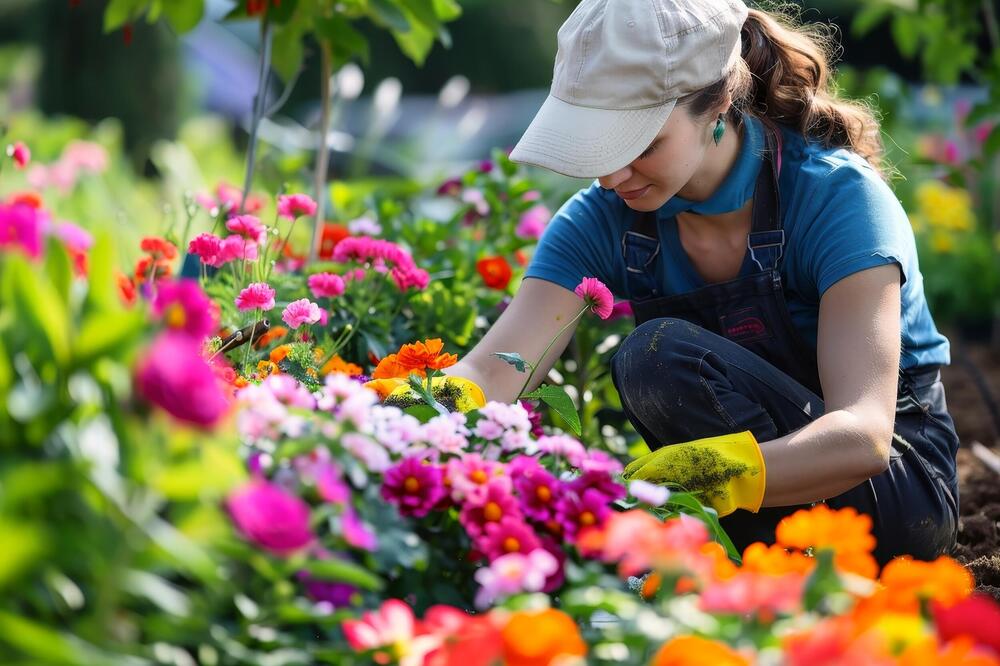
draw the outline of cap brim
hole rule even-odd
[[[577,106],[549,95],[523,135],[510,154],[510,159],[515,162],[540,166],[564,175],[581,178],[594,178],[610,174],[629,164],[645,150],[657,135],[675,106],[676,100],[658,106],[629,110],[611,110]]]

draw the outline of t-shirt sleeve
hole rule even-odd
[[[524,276],[538,278],[558,284],[573,291],[584,277],[596,277],[606,284],[613,292],[620,293],[620,286],[614,263],[615,253],[619,246],[615,236],[616,217],[611,205],[595,184],[580,191],[564,203],[547,225]]]
[[[836,167],[816,184],[811,194],[806,199],[814,209],[804,216],[809,222],[803,232],[800,268],[814,282],[819,297],[832,285],[851,274],[873,267],[894,263],[901,269],[901,284],[906,282],[909,259],[915,252],[913,236],[905,210],[887,184],[870,168],[850,162]]]

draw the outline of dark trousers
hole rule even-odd
[[[825,413],[822,399],[764,359],[728,339],[681,319],[665,318],[645,322],[625,339],[612,361],[612,375],[626,415],[651,448],[750,429],[759,442],[776,439],[801,428]],[[871,516],[878,545],[874,555],[881,565],[897,555],[908,554],[917,559],[932,559],[953,547],[957,535],[958,499],[955,456],[959,444],[936,366],[905,371],[899,382],[893,442],[888,470],[825,502],[834,509],[850,506]],[[756,514],[740,509],[720,521],[740,551],[755,540],[773,544],[775,528],[781,518],[807,505],[763,508]]]

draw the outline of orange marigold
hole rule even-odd
[[[287,344],[283,344],[273,349],[268,356],[271,363],[277,364],[284,360],[291,350],[291,345]]]
[[[401,365],[416,370],[430,369],[439,370],[457,363],[458,357],[453,354],[442,354],[443,348],[443,341],[438,338],[402,345],[397,355],[397,362]]]
[[[949,557],[942,556],[931,562],[917,561],[905,555],[894,559],[887,564],[883,570],[880,580],[891,600],[893,609],[904,612],[918,610],[920,600],[934,601],[946,607],[961,601],[970,595],[974,587],[973,575],[961,564]]]
[[[372,379],[383,379],[406,378],[412,371],[422,376],[426,374],[423,369],[411,369],[397,361],[397,354],[389,354],[379,362],[372,375]]]
[[[278,367],[274,362],[262,360],[258,362],[256,373],[257,379],[262,379],[273,374],[280,374],[280,371]]]
[[[506,666],[548,666],[558,658],[586,656],[587,647],[581,636],[576,623],[564,612],[554,609],[545,609],[537,611],[521,611],[513,613],[501,632]]]
[[[961,636],[934,650],[927,650],[926,646],[916,645],[904,651],[899,658],[899,666],[1000,666],[1000,658],[990,650],[977,647],[973,638]]]
[[[803,551],[829,548],[835,552],[835,564],[838,569],[871,578],[878,574],[878,565],[871,555],[876,543],[871,533],[872,521],[868,514],[860,514],[852,507],[834,510],[825,504],[821,503],[809,509],[797,511],[779,522],[776,532],[776,540],[779,545]]]
[[[256,345],[258,349],[263,349],[273,342],[282,338],[288,333],[288,329],[283,326],[274,326],[257,338]]]
[[[679,636],[665,643],[653,658],[650,666],[701,666],[705,664],[711,664],[715,666],[747,666],[752,662],[729,647],[716,641],[694,636]]]
[[[775,576],[779,576],[791,573],[804,574],[810,573],[815,566],[815,559],[811,558],[800,552],[789,551],[778,545],[766,545],[760,542],[748,545],[743,554],[742,571],[748,571]]]
[[[350,376],[355,376],[363,374],[363,369],[358,365],[345,361],[338,355],[334,355],[331,359],[324,364],[320,370],[321,374],[325,375],[333,373],[337,373],[346,374]]]

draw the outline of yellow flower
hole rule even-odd
[[[921,183],[918,187],[916,193],[919,214],[931,228],[958,231],[969,231],[975,226],[975,220],[971,197],[965,189],[951,187],[939,181],[932,180]]]
[[[886,613],[875,622],[873,629],[880,634],[890,652],[897,655],[914,645],[929,643],[928,647],[934,648],[934,640],[924,620],[919,615],[898,613]]]
[[[935,230],[930,237],[930,245],[934,252],[944,254],[953,252],[955,248],[955,240],[953,235],[947,231],[939,230]]]

